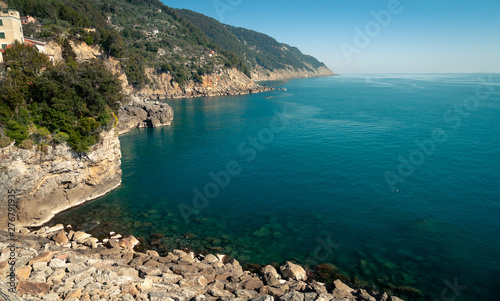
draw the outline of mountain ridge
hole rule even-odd
[[[236,69],[253,80],[277,79],[335,75],[325,65],[314,58],[303,54],[295,47],[279,42],[267,35],[250,30],[223,24],[212,18],[192,11],[171,8],[156,0],[91,0],[81,3],[74,0],[9,0],[9,6],[17,8],[24,15],[31,15],[41,20],[43,25],[40,29],[26,28],[25,33],[46,40],[79,40],[86,43],[100,45],[104,57],[111,56],[120,61],[121,72],[126,74],[128,83],[138,92],[150,89],[157,90],[164,88],[156,83],[149,70],[153,69],[155,77],[160,77],[166,73],[172,77],[171,85],[184,87],[203,85],[203,76],[219,73],[225,70]],[[211,32],[207,25],[217,29]]]

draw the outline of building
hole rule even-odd
[[[19,12],[12,9],[2,10],[0,13],[0,44],[2,48],[6,48],[9,44],[13,44],[16,40],[23,44],[24,38],[23,34],[22,25]]]
[[[40,53],[46,53],[46,45],[47,43],[41,40],[33,38],[24,38],[24,44],[36,47]]]
[[[19,12],[15,10],[11,9],[4,9],[0,13],[0,44],[2,49],[3,49],[17,41],[24,44],[24,38],[23,34],[22,25]],[[3,62],[3,59],[0,55],[0,62]]]
[[[33,23],[37,25],[39,25],[40,22],[33,17],[28,15],[28,16],[23,17],[19,18],[21,19],[21,23],[25,25],[30,24],[28,23]]]

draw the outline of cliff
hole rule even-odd
[[[103,195],[120,185],[121,181],[121,157],[120,144],[115,129],[101,134],[101,140],[87,155],[82,155],[74,151],[66,144],[57,144],[48,148],[45,152],[33,149],[29,150],[17,148],[14,144],[0,150],[0,164],[2,168],[0,172],[0,208],[1,212],[7,213],[7,196],[9,190],[14,190],[18,206],[17,211],[17,225],[30,226],[40,225],[48,221],[57,213]],[[0,229],[5,229],[7,225],[7,214],[0,214]]]
[[[126,106],[122,106],[119,111],[119,119],[118,130],[120,134],[128,132],[131,128],[152,127],[156,127],[170,125],[173,119],[173,111],[171,107],[166,104],[137,99],[137,97],[131,97],[131,101]]]
[[[333,76],[337,75],[325,66],[322,66],[317,68],[311,68],[311,70],[305,68],[296,70],[291,68],[285,69],[280,69],[273,71],[266,70],[262,68],[258,68],[252,71],[252,80],[257,81],[273,80],[294,79],[302,78],[321,77]]]
[[[149,80],[150,84],[140,89],[136,89],[130,84],[126,75],[122,69],[118,60],[112,57],[104,59],[105,64],[109,70],[118,76],[122,83],[122,88],[124,93],[130,95],[135,94],[142,98],[149,98],[154,99],[169,98],[199,97],[250,94],[269,90],[272,88],[267,87],[263,87],[257,84],[240,71],[236,69],[221,69],[212,74],[202,76],[202,82],[188,81],[185,85],[180,85],[174,81],[172,74],[165,72],[160,73],[156,72],[156,68],[145,68],[145,74]],[[89,46],[85,42],[77,41],[70,41],[70,44],[74,51],[78,62],[82,62],[102,57],[102,53],[97,46]],[[62,48],[56,41],[52,41],[47,44],[47,53],[53,56],[56,63],[63,61],[62,54]],[[294,79],[300,77],[299,73],[295,75]],[[281,73],[276,79],[280,78],[285,73]]]
[[[202,83],[196,83],[191,81],[182,86],[178,85],[173,79],[172,75],[168,73],[156,73],[153,68],[146,68],[146,74],[152,83],[149,87],[141,89],[138,93],[141,97],[160,98],[172,98],[195,97],[250,94],[270,90],[271,88],[260,86],[253,81],[237,69],[222,69],[213,74],[202,76]]]

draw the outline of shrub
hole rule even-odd
[[[57,143],[63,143],[69,140],[69,135],[67,133],[63,132],[57,132],[53,137],[53,141]]]
[[[87,37],[85,39],[86,44],[88,45],[92,45],[94,42],[94,40],[92,36],[91,35],[87,35]]]
[[[30,139],[25,139],[27,140],[23,140],[20,144],[19,142],[19,147],[25,149],[32,149],[34,145],[33,141]]]
[[[50,137],[50,133],[48,129],[45,127],[41,127],[39,128],[35,128],[30,136],[33,141],[37,143],[39,143],[46,140]]]
[[[10,120],[7,125],[5,132],[6,135],[16,141],[16,145],[20,145],[24,140],[29,139],[29,131],[27,126],[24,126],[20,124],[16,121],[14,120]]]
[[[3,148],[9,146],[11,143],[11,139],[8,137],[1,135],[0,136],[0,148]]]

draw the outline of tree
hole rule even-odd
[[[105,40],[102,45],[107,54],[118,58],[123,56],[125,52],[124,44],[123,39],[121,35],[115,31],[111,31]]]
[[[19,71],[25,76],[29,79],[32,79],[40,74],[46,67],[50,65],[50,62],[48,58],[45,54],[40,53],[36,47],[22,44],[16,41],[14,45],[6,49],[3,55],[5,65],[13,71]]]
[[[76,60],[76,54],[73,49],[70,43],[69,44],[69,39],[65,39],[62,44],[62,56],[65,60],[67,62]]]

